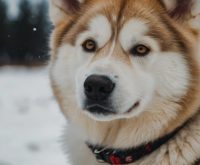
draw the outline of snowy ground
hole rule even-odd
[[[61,133],[65,124],[64,118],[59,111],[51,92],[48,79],[47,69],[37,69],[9,68],[0,68],[0,165],[68,165],[66,158],[61,149],[59,141]]]

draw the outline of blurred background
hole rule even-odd
[[[20,65],[33,66],[46,64],[48,57],[48,46],[49,34],[52,28],[52,27],[48,19],[48,10],[47,1],[31,0],[33,1],[23,0],[0,0],[0,60],[0,65]]]
[[[0,0],[0,165],[68,165],[69,163],[61,149],[61,135],[65,125],[65,121],[59,110],[52,93],[50,86],[48,75],[48,70],[49,50],[48,45],[49,39],[49,35],[53,27],[50,22],[48,16],[48,0]]]

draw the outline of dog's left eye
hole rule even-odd
[[[97,47],[97,43],[93,40],[91,39],[87,39],[89,40],[84,41],[82,45],[84,51],[91,53],[96,51]]]
[[[135,56],[144,56],[149,54],[150,50],[151,49],[146,46],[141,44],[134,46],[130,51],[131,54]]]

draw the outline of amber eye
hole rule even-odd
[[[90,39],[86,40],[82,45],[82,46],[84,50],[84,51],[88,52],[92,53],[90,52],[95,52],[97,48],[97,44],[94,40]]]
[[[151,49],[146,46],[141,44],[140,44],[138,45],[137,45],[130,50],[130,53],[135,56],[145,56],[145,55],[149,54],[150,50]]]

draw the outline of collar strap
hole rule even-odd
[[[194,165],[200,165],[200,159],[198,159],[195,163]]]
[[[156,150],[161,146],[167,142],[171,139],[183,128],[185,124],[180,127],[179,127],[172,132],[152,142],[146,143],[134,148],[126,149],[118,149],[108,148],[104,146],[97,145],[93,145],[89,143],[86,143],[89,148],[95,156],[98,162],[103,163],[107,163],[113,165],[121,165],[133,163],[146,156],[150,154]]]

